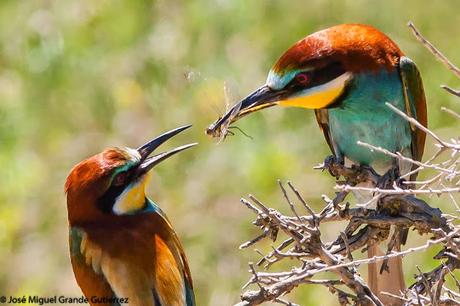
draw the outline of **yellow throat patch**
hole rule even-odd
[[[150,179],[150,174],[148,173],[141,177],[137,182],[133,184],[128,186],[120,195],[117,199],[112,209],[115,214],[119,215],[128,214],[141,209],[145,206],[145,187],[148,183]]]
[[[313,109],[319,109],[324,108],[333,103],[336,98],[342,93],[345,87],[346,82],[351,78],[351,73],[348,72],[343,74],[335,79],[329,82],[306,90],[298,95],[288,99],[279,101],[278,104],[282,106],[300,107],[304,108]]]

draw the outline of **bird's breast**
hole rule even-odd
[[[387,169],[393,165],[393,159],[389,156],[379,152],[372,151],[356,143],[360,141],[395,152],[401,152],[405,154],[410,154],[411,134],[408,122],[390,109],[385,103],[388,102],[404,111],[404,100],[401,81],[398,73],[395,69],[394,73],[384,72],[377,74],[363,74],[355,76],[347,95],[338,107],[329,109],[329,123],[332,138],[341,155],[356,163],[375,167],[377,171]]]

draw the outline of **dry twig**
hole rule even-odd
[[[244,287],[239,306],[260,304],[269,300],[284,305],[296,305],[281,299],[300,285],[318,285],[327,287],[331,293],[336,295],[340,305],[383,305],[375,293],[371,291],[359,274],[357,268],[371,263],[383,262],[381,273],[385,273],[386,260],[393,257],[404,257],[416,252],[422,252],[433,246],[441,246],[442,250],[433,258],[440,263],[435,269],[427,272],[419,271],[412,285],[400,295],[388,294],[406,305],[460,305],[460,283],[452,272],[460,267],[460,227],[457,223],[460,211],[454,195],[460,192],[460,141],[455,139],[445,140],[390,104],[387,104],[392,110],[435,140],[437,152],[425,162],[416,161],[397,152],[393,153],[382,148],[363,143],[358,143],[369,149],[386,154],[396,159],[414,164],[417,168],[405,176],[428,169],[435,173],[425,181],[395,183],[391,186],[380,186],[381,177],[371,168],[354,166],[350,168],[335,162],[333,158],[327,159],[320,169],[327,170],[338,179],[336,187],[338,191],[333,199],[322,196],[326,207],[320,212],[316,213],[289,181],[287,190],[279,180],[279,186],[292,214],[288,216],[266,205],[253,196],[240,201],[257,216],[253,224],[261,229],[262,233],[242,244],[240,248],[246,248],[268,239],[274,241],[283,235],[284,241],[266,254],[257,251],[263,257],[255,264],[249,264],[250,279]],[[427,238],[426,243],[403,250],[399,249],[398,231],[410,228]],[[356,260],[352,252],[365,250],[369,245],[385,242],[393,231],[386,255]],[[413,24],[409,22],[409,27],[424,45],[460,79],[460,70],[419,33]],[[418,197],[422,195],[446,195],[446,200],[451,201],[455,212],[447,215]],[[347,220],[347,225],[333,241],[324,241],[321,235],[320,224]],[[374,209],[367,203],[353,207],[345,201],[348,194],[353,191],[368,192],[377,204]],[[291,270],[280,272],[259,271],[261,265],[266,269],[287,260],[296,264]],[[456,286],[450,289],[445,282],[446,277],[452,277]],[[442,109],[459,120],[459,113],[447,109]],[[333,272],[336,278],[326,279],[323,272]],[[380,188],[358,186],[364,182],[371,183]],[[445,87],[449,93],[460,96],[458,91]]]

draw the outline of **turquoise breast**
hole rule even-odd
[[[393,162],[392,158],[381,153],[370,150],[356,143],[360,141],[384,148],[392,152],[401,152],[405,155],[410,154],[411,140],[411,132],[408,122],[391,110],[384,102],[388,102],[404,111],[405,107],[401,81],[398,71],[392,72],[368,73],[355,76],[345,98],[338,107],[329,109],[329,122],[331,134],[339,152],[335,152],[357,163],[378,168],[392,166]]]

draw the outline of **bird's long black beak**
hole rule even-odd
[[[268,85],[264,85],[253,92],[236,104],[221,117],[209,126],[206,130],[206,134],[215,137],[220,137],[223,129],[232,123],[238,120],[246,115],[256,111],[276,105],[279,100],[287,93],[283,90],[273,90]]]
[[[173,137],[183,131],[191,127],[191,125],[186,125],[167,132],[159,136],[145,144],[137,149],[141,157],[141,163],[138,167],[138,175],[140,175],[147,172],[162,161],[180,152],[196,145],[198,143],[193,143],[181,146],[168,151],[164,152],[151,156],[150,155],[158,147],[169,139]]]

